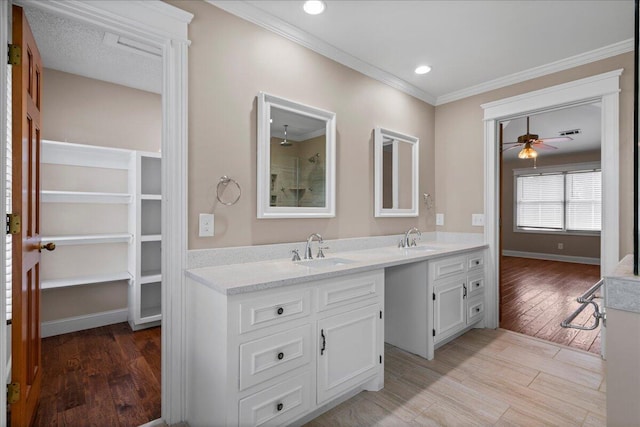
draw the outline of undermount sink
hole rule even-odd
[[[323,268],[339,266],[350,264],[356,262],[350,259],[340,258],[319,258],[317,259],[296,261],[295,265],[306,267],[317,268]]]
[[[412,247],[402,248],[400,249],[404,249],[408,251],[418,251],[425,252],[436,251],[440,249],[428,246],[414,246]]]

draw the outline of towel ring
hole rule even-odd
[[[234,205],[241,197],[241,188],[237,181],[225,175],[220,178],[217,187],[217,200],[221,203],[228,206]],[[237,187],[238,191],[237,197],[231,202],[226,202],[222,200],[222,194],[229,184],[229,183],[233,183]],[[220,190],[222,185],[222,191]]]

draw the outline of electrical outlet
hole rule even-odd
[[[472,226],[483,226],[485,225],[484,218],[484,214],[472,214]]]
[[[559,250],[563,250],[564,248],[564,247],[563,243],[558,243],[557,246]]]
[[[214,236],[214,214],[199,214],[199,237],[209,237]]]
[[[436,213],[436,225],[439,226],[443,226],[444,224],[444,214],[442,213]]]

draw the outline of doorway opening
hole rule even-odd
[[[499,123],[502,133],[500,211],[501,222],[500,233],[501,250],[500,257],[500,327],[516,332],[599,354],[600,350],[600,329],[582,330],[561,327],[561,323],[580,305],[575,300],[600,279],[600,249],[602,185],[601,152],[601,102],[593,102],[504,120]],[[572,322],[586,328],[595,326],[590,310],[585,310]]]

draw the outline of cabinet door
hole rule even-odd
[[[434,292],[435,296],[434,305],[434,330],[435,328],[434,342],[438,342],[445,338],[454,334],[464,328],[466,323],[465,318],[465,308],[464,299],[466,295],[466,291],[465,276],[457,278],[453,278],[442,281],[434,286]]]
[[[356,310],[322,319],[318,323],[318,344],[317,394],[318,404],[328,400],[376,375],[381,359],[381,355],[378,339],[381,326],[379,303]]]

